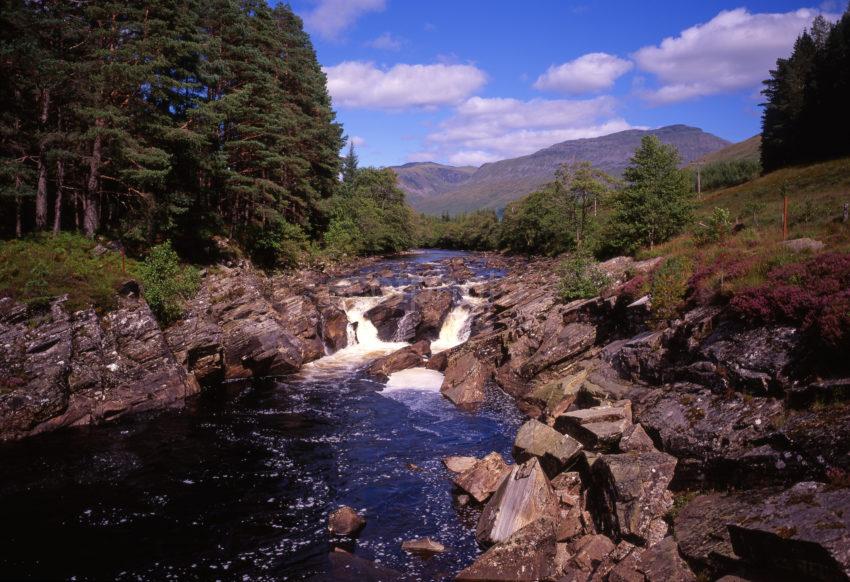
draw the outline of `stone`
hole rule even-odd
[[[331,534],[341,536],[355,536],[366,526],[366,520],[350,507],[346,506],[342,506],[330,514],[328,528]]]
[[[479,503],[484,503],[498,488],[504,478],[512,471],[499,453],[492,452],[479,461],[472,467],[456,476],[453,481],[459,488],[467,492]]]
[[[667,537],[646,551],[631,554],[612,569],[608,576],[609,582],[627,581],[664,582],[696,582],[697,579],[693,572],[680,555],[675,540],[671,537]]]
[[[548,579],[558,574],[557,545],[555,537],[555,527],[551,519],[537,519],[526,525],[507,540],[493,546],[475,560],[475,562],[456,576],[455,580],[473,582],[487,582],[500,581],[529,582]]]
[[[425,359],[430,353],[430,342],[427,340],[422,340],[412,345],[400,349],[386,356],[377,359],[367,366],[366,373],[385,382],[392,373],[411,368],[421,366],[425,363]]]
[[[369,296],[376,297],[383,295],[379,282],[375,280],[361,280],[351,281],[346,280],[340,281],[333,285],[332,292],[336,295],[342,297]]]
[[[416,293],[414,301],[420,316],[414,335],[416,340],[427,339],[431,341],[438,338],[442,325],[452,308],[453,299],[451,290],[444,288],[438,289],[426,289]]]
[[[728,525],[733,551],[749,564],[759,569],[772,571],[800,579],[823,580],[850,579],[850,489],[831,487],[822,483],[802,482],[778,494],[760,498],[743,520]]]
[[[709,493],[694,497],[676,513],[674,520],[675,539],[683,556],[696,567],[714,572],[723,572],[739,566],[741,561],[733,549],[727,526],[731,523],[739,523],[754,512],[749,503],[755,496],[749,493],[740,496],[733,494]]]
[[[533,389],[525,399],[531,404],[539,408],[541,417],[549,417],[554,418],[567,411],[577,398],[588,373],[587,370],[580,370],[574,374],[568,375]]]
[[[571,436],[589,449],[611,451],[615,450],[623,432],[631,426],[631,402],[627,400],[617,402],[609,406],[600,406],[563,413],[555,419],[555,429]]]
[[[327,305],[321,309],[321,330],[323,341],[332,353],[347,347],[348,341],[348,319],[344,310],[335,305]]]
[[[543,517],[556,518],[558,514],[558,502],[547,478],[536,457],[523,464],[514,466],[508,476],[503,479],[499,487],[485,507],[478,521],[476,529],[476,539],[483,545],[490,545],[505,541],[525,526]]]
[[[573,565],[584,571],[591,571],[597,567],[606,557],[614,551],[615,545],[607,536],[599,534],[594,534],[581,537],[573,541],[570,545]]]
[[[655,521],[661,520],[673,505],[672,494],[666,489],[673,477],[677,461],[675,457],[657,451],[651,452],[602,455],[592,464],[590,495],[588,499],[589,508],[594,517],[598,530],[608,535],[616,541],[623,539],[639,545],[647,544],[657,531]]]
[[[636,424],[629,427],[623,432],[619,442],[619,450],[624,453],[629,452],[648,452],[656,450],[652,440],[640,424]]]
[[[448,399],[458,406],[469,406],[479,404],[485,400],[485,387],[487,380],[492,376],[493,367],[478,359],[474,353],[468,352],[455,359],[450,359],[447,364],[441,392]]]
[[[467,456],[448,456],[442,460],[444,465],[450,472],[458,474],[466,471],[474,467],[478,462],[478,458]]]
[[[444,545],[427,537],[418,539],[404,541],[402,544],[402,549],[412,553],[424,555],[432,555],[442,553],[446,551],[446,549]]]
[[[409,341],[413,339],[419,316],[412,296],[401,294],[392,296],[365,312],[364,316],[373,323],[378,332],[378,337],[383,341]],[[407,315],[406,325],[402,326],[403,321]]]
[[[817,252],[823,249],[825,245],[823,242],[805,237],[803,238],[794,239],[783,241],[779,244],[794,252]]]
[[[518,432],[514,443],[513,454],[518,463],[524,463],[533,457],[537,458],[547,475],[553,477],[571,465],[575,460],[582,449],[582,445],[568,435],[564,435],[535,419],[531,419],[522,425]]]
[[[520,367],[523,377],[531,377],[546,369],[561,363],[582,353],[591,347],[596,340],[596,326],[578,322],[565,325],[557,332],[545,337],[539,348],[529,360]]]

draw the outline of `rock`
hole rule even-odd
[[[562,434],[550,427],[532,418],[522,425],[517,434],[513,449],[513,454],[518,463],[524,463],[533,457],[537,458],[547,475],[553,477],[573,463],[582,448],[581,444],[569,436]]]
[[[379,282],[375,280],[361,280],[363,279],[352,282],[345,280],[337,282],[332,288],[333,293],[338,296],[344,297],[365,296],[377,297],[382,295],[382,291]]]
[[[491,377],[493,370],[491,366],[480,360],[472,352],[468,352],[453,360],[449,359],[445,372],[443,383],[441,387],[441,393],[455,404],[459,406],[466,406],[478,404],[484,401],[485,394],[484,390],[487,380]]]
[[[673,505],[672,494],[666,489],[673,476],[677,462],[675,457],[657,451],[653,452],[602,455],[591,466],[592,485],[588,502],[598,529],[618,541],[622,539],[641,545],[647,544],[659,535],[659,530],[663,524],[662,518]],[[661,537],[667,531],[665,525]]]
[[[610,554],[614,551],[615,545],[609,538],[604,535],[599,534],[582,536],[570,544],[573,565],[581,570],[588,571],[592,571]]]
[[[576,400],[588,373],[587,370],[581,370],[576,373],[565,376],[547,383],[532,390],[525,400],[540,410],[540,416],[554,418],[566,411]]]
[[[408,552],[425,555],[430,555],[442,553],[446,551],[446,549],[444,545],[427,537],[425,538],[404,541],[402,544],[402,549]]]
[[[824,405],[850,400],[850,378],[835,378],[833,379],[795,385],[787,390],[787,405],[792,408],[804,408],[816,403]]]
[[[656,450],[653,442],[640,424],[635,424],[625,430],[619,442],[619,450],[624,453],[629,452],[650,452]]]
[[[526,525],[507,540],[495,545],[479,556],[473,564],[459,573],[454,580],[483,582],[502,581],[528,582],[549,579],[558,574],[559,566],[556,556],[557,551],[554,525],[551,519],[539,519]]]
[[[374,360],[366,369],[366,373],[383,381],[387,380],[390,374],[403,370],[415,367],[422,366],[425,361],[425,357],[430,354],[430,342],[426,340],[422,340],[410,346],[407,346],[388,355]]]
[[[192,374],[201,385],[208,386],[215,385],[224,379],[225,373],[223,337],[221,327],[216,323],[209,320],[193,311],[187,311],[182,318],[165,330],[165,338],[176,359],[188,372]]]
[[[433,340],[438,338],[442,325],[452,308],[452,292],[448,289],[443,288],[439,289],[426,289],[416,294],[414,302],[420,315],[419,322],[415,331],[415,340],[427,339]]]
[[[728,525],[733,550],[737,555],[758,569],[769,570],[802,579],[823,580],[844,580],[850,577],[850,496],[850,490],[833,488],[821,483],[801,482],[789,489],[773,496],[763,498],[743,520]]]
[[[364,316],[371,321],[377,330],[379,338],[383,341],[409,341],[413,339],[419,316],[412,297],[402,294],[398,294],[387,299],[365,312]],[[403,329],[401,324],[407,315],[407,320]]]
[[[677,545],[673,537],[668,537],[644,552],[634,553],[614,567],[608,576],[609,582],[629,581],[664,582],[696,582],[697,579],[693,572],[679,554]]]
[[[427,288],[440,287],[443,283],[442,277],[436,276],[428,276],[423,279],[423,286]]]
[[[503,479],[512,471],[500,454],[494,452],[489,454],[470,468],[456,476],[453,480],[456,485],[468,493],[479,503],[485,502],[498,488]]]
[[[273,293],[273,306],[279,314],[279,321],[283,329],[300,340],[301,361],[305,363],[316,360],[325,355],[325,346],[320,330],[321,316],[314,301],[305,295],[283,287],[276,287]]]
[[[514,466],[508,476],[503,479],[498,489],[485,507],[478,521],[476,529],[476,539],[483,545],[489,545],[505,541],[525,526],[543,517],[555,518],[558,514],[558,502],[545,474],[535,457],[523,464]]]
[[[465,456],[451,456],[443,458],[443,463],[450,472],[458,474],[473,468],[478,461],[475,457]]]
[[[347,506],[342,506],[330,514],[328,528],[331,534],[342,536],[355,536],[366,526],[366,520],[362,517],[353,509]]]
[[[590,348],[596,340],[596,326],[583,323],[571,323],[562,327],[558,332],[545,336],[539,348],[534,354],[521,368],[522,376],[529,378],[546,369],[578,355]]]
[[[777,424],[785,417],[782,402],[772,398],[744,397],[736,393],[720,398],[710,390],[689,384],[675,384],[647,391],[634,398],[635,415],[649,435],[666,451],[679,459],[675,483],[677,488],[701,489],[713,486],[724,487],[750,487],[788,483],[812,474],[815,466],[800,455],[788,450],[792,442],[777,433]]]
[[[321,309],[321,329],[322,337],[324,342],[333,353],[346,347],[348,342],[348,319],[345,311],[334,305],[327,305]]]
[[[618,402],[608,406],[601,406],[564,413],[555,419],[555,428],[559,431],[570,435],[589,449],[611,451],[615,450],[623,432],[631,426],[631,402],[627,400]]]
[[[708,570],[717,574],[739,568],[741,561],[733,549],[727,526],[731,523],[739,523],[754,512],[749,503],[757,497],[749,493],[742,495],[713,493],[696,496],[679,510],[674,519],[674,527],[675,537],[682,555],[690,562],[700,569]]]
[[[328,555],[330,569],[329,573],[318,575],[313,578],[314,582],[323,582],[330,580],[337,582],[388,582],[402,579],[402,573],[387,568],[337,548]]]
[[[813,239],[804,237],[804,238],[793,239],[780,242],[780,245],[794,252],[817,252],[821,250],[825,247],[825,243]]]

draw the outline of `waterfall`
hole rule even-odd
[[[443,322],[438,339],[432,343],[431,348],[433,353],[443,351],[459,345],[468,339],[471,331],[471,326],[473,318],[472,312],[472,308],[467,302],[462,302],[454,307]]]

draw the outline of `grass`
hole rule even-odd
[[[0,241],[0,296],[10,296],[35,308],[44,307],[54,298],[67,293],[69,297],[67,307],[71,311],[92,307],[105,311],[116,304],[116,289],[121,282],[136,275],[136,262],[130,259],[126,261],[127,274],[122,272],[122,259],[120,253],[109,251],[98,256],[93,252],[97,242],[72,233],[63,233],[56,236],[40,235],[18,240]]]

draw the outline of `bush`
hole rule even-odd
[[[652,301],[652,309],[658,319],[667,320],[677,317],[682,306],[688,289],[688,284],[693,268],[691,261],[685,257],[674,257],[665,260],[653,274],[650,290]]]
[[[695,241],[698,245],[702,245],[719,242],[723,240],[731,233],[732,227],[732,223],[730,213],[727,209],[715,207],[711,215],[703,222],[699,222],[694,231],[694,237]]]
[[[158,320],[165,325],[173,322],[181,316],[183,311],[183,302],[193,296],[197,291],[199,284],[199,273],[193,267],[181,267],[178,257],[172,248],[170,242],[166,242],[151,248],[148,255],[138,268],[143,286],[143,293],[145,298]]]
[[[710,163],[701,168],[700,173],[701,189],[706,191],[734,186],[756,178],[761,174],[761,165],[759,160],[741,159],[743,160],[729,160]],[[696,181],[694,176],[693,182],[695,187]]]
[[[559,287],[559,293],[562,300],[567,301],[596,297],[610,282],[608,275],[599,269],[596,262],[591,255],[585,252],[577,252],[563,261],[558,269],[561,279]]]
[[[730,305],[734,313],[747,322],[767,324],[791,324],[799,327],[827,349],[837,354],[850,353],[850,254],[829,253],[814,257],[804,262],[784,265],[771,270],[765,283],[757,287],[742,291],[732,298]]]
[[[45,306],[53,299],[64,294],[68,294],[67,309],[71,311],[93,307],[104,311],[114,306],[116,299],[116,288],[124,279],[133,274],[135,262],[128,259],[126,263],[128,274],[122,273],[122,257],[115,251],[93,252],[98,242],[70,233],[63,233],[56,236],[40,235],[18,240],[0,242],[0,295],[7,295],[33,306]]]

